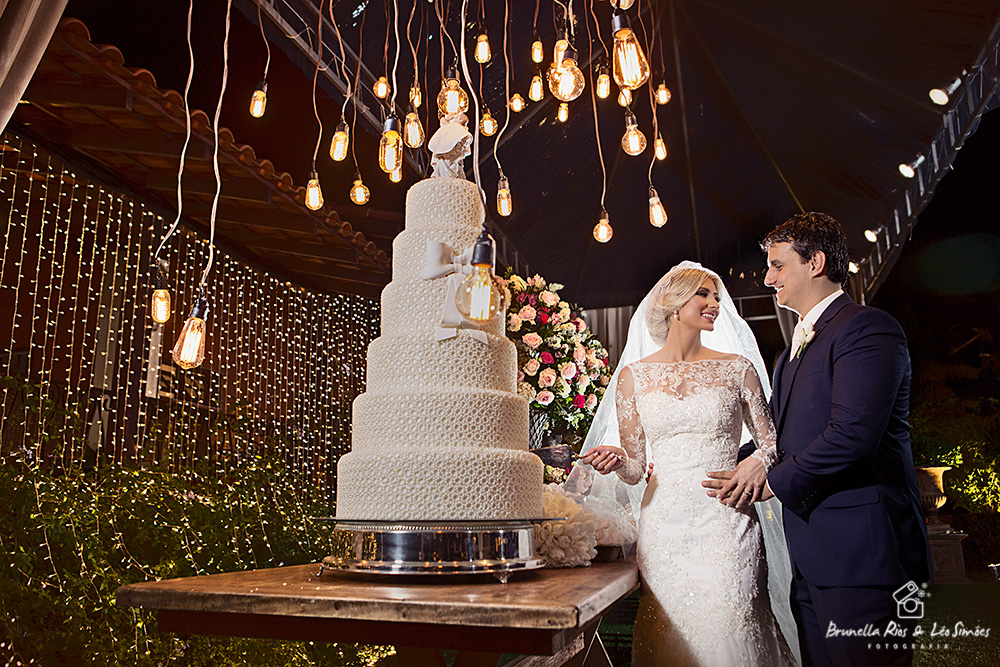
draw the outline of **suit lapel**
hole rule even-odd
[[[795,378],[804,358],[815,345],[817,339],[823,330],[842,308],[853,301],[845,292],[832,302],[823,312],[813,327],[815,334],[813,339],[800,354],[788,361],[791,346],[785,350],[785,355],[776,367],[775,377],[780,377],[779,413],[775,417],[777,422],[776,427],[776,433],[781,433]]]

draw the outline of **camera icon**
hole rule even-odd
[[[897,614],[900,619],[919,619],[923,618],[924,612],[924,603],[921,599],[924,595],[924,591],[916,584],[912,581],[905,584],[893,593],[893,597],[897,603]]]

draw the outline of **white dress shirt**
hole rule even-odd
[[[816,322],[831,303],[844,293],[843,289],[837,289],[818,303],[799,320],[794,329],[792,338],[792,342],[789,361],[793,360],[796,356],[800,347],[805,340],[808,332],[812,331],[813,327]]]

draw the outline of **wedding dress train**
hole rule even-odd
[[[640,606],[634,629],[633,666],[669,666],[770,667],[796,664],[776,622],[768,595],[767,568],[757,510],[760,504],[736,511],[707,496],[702,484],[706,471],[735,469],[743,424],[747,426],[759,448],[754,453],[769,469],[776,459],[775,431],[757,373],[748,359],[740,357],[685,362],[631,363],[619,380],[616,398],[621,442],[629,457],[617,474],[632,485],[645,475],[647,450],[655,466],[642,500],[637,554],[642,580]]]

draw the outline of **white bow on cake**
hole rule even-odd
[[[486,334],[480,330],[480,325],[465,318],[456,306],[456,296],[460,285],[465,276],[470,275],[473,269],[471,262],[473,247],[469,248],[459,255],[446,243],[427,240],[425,268],[421,276],[424,280],[431,280],[448,275],[447,291],[441,323],[435,330],[435,340],[440,341],[455,337],[459,329],[468,329],[472,338],[484,344],[488,342]]]

